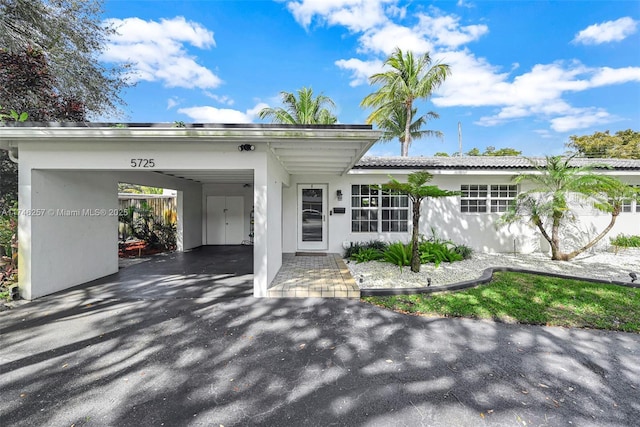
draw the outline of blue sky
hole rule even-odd
[[[360,101],[375,89],[368,84],[367,77],[382,70],[382,63],[396,46],[419,53],[428,51],[434,60],[450,65],[452,74],[428,102],[418,102],[418,112],[436,111],[441,117],[430,122],[428,128],[444,132],[444,139],[428,138],[413,142],[409,155],[427,156],[439,151],[458,152],[458,122],[462,127],[463,152],[473,147],[515,147],[530,156],[563,153],[569,136],[607,130],[640,129],[640,1],[411,1],[393,0],[133,1],[105,0],[105,19],[118,28],[119,35],[110,40],[102,59],[107,63],[132,62],[131,77],[138,84],[125,93],[127,121],[152,122],[261,123],[256,113],[265,106],[278,107],[280,91],[293,92],[305,86],[334,99],[340,124],[363,124],[369,112],[359,107]],[[380,155],[399,155],[399,143],[376,144],[369,154]]]

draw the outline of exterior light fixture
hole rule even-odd
[[[250,144],[243,144],[238,146],[238,150],[242,152],[243,151],[253,151],[255,150],[255,146]]]
[[[337,199],[339,201],[343,200],[342,199],[342,195],[343,196],[342,192],[339,188],[336,193]]]
[[[631,276],[631,281],[632,283],[636,281],[637,279],[637,274],[634,272],[630,272],[632,273],[629,273],[630,278]]]

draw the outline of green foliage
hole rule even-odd
[[[161,188],[144,186],[140,185],[124,183],[118,183],[118,193],[143,194],[163,194],[163,189]]]
[[[10,288],[16,285],[17,281],[18,245],[17,235],[18,231],[17,202],[14,203],[12,208],[0,211],[0,299],[10,299]]]
[[[640,289],[607,284],[598,284],[543,276],[514,273],[496,273],[491,283],[467,290],[447,293],[409,295],[363,298],[368,302],[401,312],[431,316],[462,317],[492,319],[513,323],[547,325],[567,327],[592,328],[640,333]]]
[[[271,119],[272,123],[289,124],[321,124],[328,125],[337,123],[337,118],[331,111],[336,108],[334,101],[330,98],[321,94],[316,97],[313,96],[313,89],[304,87],[297,91],[298,97],[293,93],[283,91],[280,93],[282,101],[285,107],[271,108],[272,107],[263,108],[259,113],[260,119]]]
[[[437,152],[433,155],[436,157],[450,157],[448,153],[444,152]]]
[[[619,131],[613,135],[610,135],[609,131],[601,132],[596,132],[591,135],[578,136],[574,135],[569,137],[570,141],[567,145],[571,149],[575,150],[577,154],[587,157],[610,158],[621,158],[640,159],[640,132],[630,129]]]
[[[385,261],[399,266],[402,271],[402,266],[407,266],[411,265],[412,253],[412,248],[411,244],[404,244],[400,242],[395,242],[397,243],[390,244],[386,250],[383,255]]]
[[[367,119],[367,123],[374,123],[384,129],[388,128],[392,129],[404,123],[406,129],[402,132],[396,132],[401,141],[401,156],[408,156],[408,150],[412,139],[411,126],[415,123],[413,118],[415,114],[414,101],[419,99],[426,100],[431,97],[432,93],[440,86],[451,73],[448,65],[436,63],[432,67],[432,60],[428,52],[415,58],[411,51],[404,52],[397,47],[384,63],[388,71],[383,72],[372,75],[369,79],[371,85],[380,85],[378,90],[366,96],[361,103],[361,107],[371,107],[375,109]],[[429,113],[425,116],[433,116],[434,113]]]
[[[345,250],[345,258],[356,260],[358,262],[366,262],[372,260],[377,260],[382,258],[382,253],[388,248],[388,244],[382,241],[377,240],[373,240],[368,242],[360,242],[352,243],[350,247]],[[379,256],[375,255],[379,253]]]
[[[611,244],[618,247],[629,247],[640,248],[640,236],[636,235],[630,235],[628,236],[623,234],[619,234],[614,238],[610,238]]]
[[[139,207],[130,206],[123,212],[120,213],[119,220],[125,227],[125,235],[129,234],[138,239],[145,241],[150,247],[171,250],[175,249],[177,240],[177,229],[174,223],[165,224],[162,220],[155,218],[151,209],[144,201]]]
[[[125,77],[127,66],[106,68],[99,59],[106,46],[108,38],[116,33],[116,28],[102,19],[102,0],[2,0],[0,4],[0,44],[8,62],[0,67],[0,104],[11,109],[28,112],[32,120],[51,120],[40,117],[53,112],[49,108],[51,101],[48,96],[53,95],[72,110],[57,109],[58,121],[68,121],[68,113],[73,113],[71,120],[75,121],[77,114],[86,112],[94,116],[106,116],[118,112],[123,102],[119,95],[122,89],[129,86]],[[19,71],[25,79],[12,75],[13,71]],[[30,52],[41,57],[27,58]]]
[[[406,139],[407,126],[406,122],[407,118],[407,110],[403,104],[399,104],[393,108],[388,116],[380,120],[378,127],[384,131],[383,135],[379,142],[388,142],[397,138],[402,145]],[[440,116],[436,113],[431,111],[417,118],[408,126],[410,135],[409,142],[425,137],[432,137],[443,138],[444,134],[440,131],[428,130],[421,129],[429,119],[436,119]],[[411,112],[412,121],[415,116],[416,118],[417,109],[413,108]]]
[[[533,224],[550,244],[553,260],[569,260],[595,245],[614,225],[624,200],[638,197],[637,190],[614,177],[600,174],[594,170],[602,165],[594,165],[575,167],[570,164],[572,158],[564,158],[560,156],[547,156],[544,165],[531,162],[537,172],[517,175],[513,180],[517,183],[528,183],[531,189],[518,195],[514,203],[502,217],[499,224],[507,224],[523,220]],[[567,253],[561,247],[562,228],[575,218],[570,209],[569,194],[581,198],[583,203],[601,211],[612,214],[610,222],[604,230],[584,246]]]
[[[477,148],[473,148],[464,154],[468,156],[495,156],[493,157],[502,156],[517,156],[521,155],[522,151],[517,150],[513,148],[508,147],[497,149],[492,146],[486,147],[484,152],[482,152]]]
[[[383,254],[380,250],[368,247],[369,248],[362,248],[356,253],[355,253],[350,257],[358,263],[367,262],[375,260],[383,259]]]
[[[463,260],[469,259],[472,258],[473,253],[473,249],[465,245],[458,245],[453,248],[453,251],[461,256]]]
[[[434,263],[436,268],[439,267],[442,262],[450,262],[461,261],[464,257],[455,251],[455,245],[448,241],[439,241],[423,240],[418,244],[418,248],[421,264]]]

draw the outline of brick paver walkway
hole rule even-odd
[[[326,256],[300,255],[284,253],[282,266],[273,281],[268,291],[269,297],[321,297],[344,298],[360,298],[360,291],[344,262],[339,254],[326,254]]]

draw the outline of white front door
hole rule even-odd
[[[327,231],[327,196],[328,186],[325,184],[298,184],[298,250],[325,250],[328,248]]]
[[[226,245],[241,244],[244,236],[244,198],[241,196],[207,196],[207,239],[206,244],[211,245]]]

